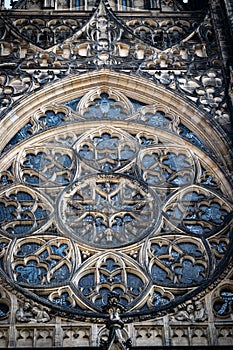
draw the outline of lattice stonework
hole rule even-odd
[[[11,283],[33,299],[59,311],[79,317],[105,317],[101,313],[110,291],[119,293],[121,302],[125,307],[124,317],[137,314],[137,318],[158,314],[162,314],[189,298],[190,293],[197,294],[207,287],[226,266],[231,245],[230,222],[232,211],[230,188],[222,172],[211,159],[209,146],[184,123],[177,114],[161,104],[150,105],[134,99],[111,87],[98,90],[93,89],[81,96],[55,104],[51,103],[40,107],[31,114],[27,112],[24,121],[10,138],[4,148],[0,162],[1,174],[0,209],[1,239],[1,266]],[[228,304],[223,308],[227,295],[224,289],[215,297],[214,312],[227,313]]]

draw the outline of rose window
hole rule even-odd
[[[78,182],[73,184],[65,190],[61,197],[59,214],[62,219],[62,224],[67,231],[67,235],[71,234],[78,240],[83,241],[89,244],[99,245],[101,247],[113,247],[132,242],[137,241],[139,237],[145,236],[154,226],[159,214],[158,197],[156,202],[156,195],[148,192],[148,188],[143,186],[143,184],[133,180],[129,177],[117,174],[115,176],[103,174],[81,178]]]
[[[232,243],[231,233],[232,203],[230,186],[222,172],[212,160],[210,146],[176,115],[160,105],[147,105],[124,96],[121,92],[93,91],[61,105],[52,104],[44,107],[26,120],[16,131],[3,150],[0,162],[0,229],[1,238],[0,249],[1,269],[14,286],[29,297],[34,298],[56,310],[83,319],[87,317],[107,317],[102,311],[110,291],[117,292],[125,308],[123,318],[128,316],[147,317],[162,313],[205,289],[224,269],[227,263]],[[220,308],[221,296],[216,302],[216,313]]]

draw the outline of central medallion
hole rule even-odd
[[[135,242],[147,235],[155,225],[160,215],[159,210],[159,198],[141,182],[133,178],[119,174],[110,175],[102,174],[98,174],[85,177],[70,186],[62,193],[59,206],[59,215],[62,220],[62,224],[68,235],[81,242],[105,248],[108,247],[113,248]]]

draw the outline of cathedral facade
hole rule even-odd
[[[233,3],[227,0],[118,0],[18,0],[9,5],[1,0],[0,34],[0,247],[0,348],[72,347],[111,350],[144,349],[170,347],[231,347],[233,340],[233,247],[232,224],[233,194],[232,190],[233,42]]]

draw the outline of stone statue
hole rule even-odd
[[[101,346],[104,350],[126,350],[130,349],[131,345],[131,340],[129,339],[125,340],[122,335],[122,330],[124,326],[124,322],[122,321],[120,317],[120,312],[124,311],[124,307],[120,302],[120,295],[114,292],[110,292],[108,296],[108,300],[107,304],[103,309],[104,312],[108,312],[109,314],[109,318],[106,324],[106,326],[109,330],[108,341],[103,341],[102,339]]]

